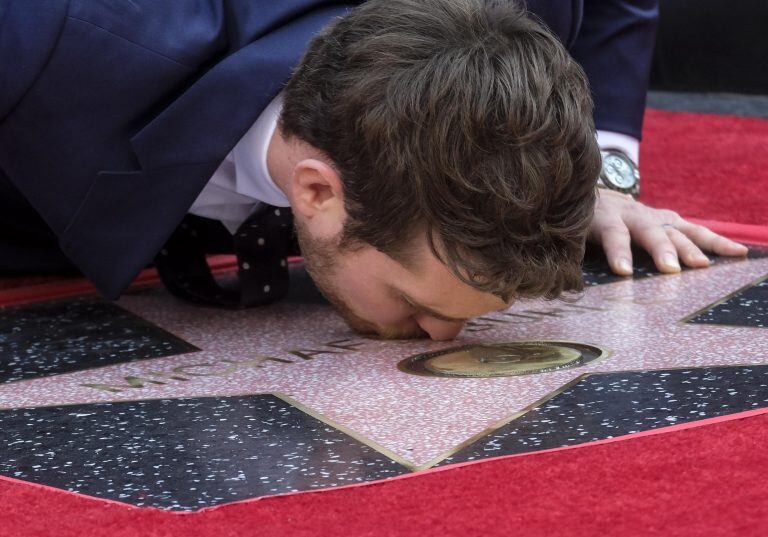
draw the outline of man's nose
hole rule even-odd
[[[431,339],[439,341],[454,339],[464,327],[465,321],[447,321],[434,318],[427,315],[417,315],[416,320],[420,327],[428,334]]]

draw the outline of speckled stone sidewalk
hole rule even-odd
[[[571,444],[768,405],[768,332],[763,278],[768,274],[768,258],[716,264],[708,269],[618,281],[597,279],[576,302],[529,301],[473,321],[454,342],[372,340],[358,337],[321,300],[299,297],[266,308],[243,311],[209,310],[180,303],[159,288],[124,297],[114,305],[90,299],[6,310],[0,324],[0,428],[3,445],[12,445],[0,455],[0,473],[142,505],[187,509],[266,494],[359,482],[441,464]],[[607,350],[607,357],[577,367],[524,376],[484,378],[425,377],[402,372],[396,365],[408,356],[461,345],[521,340],[552,340],[584,343]],[[67,312],[72,310],[98,312],[90,322]],[[35,311],[47,309],[46,323]]]

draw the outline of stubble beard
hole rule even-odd
[[[337,240],[333,239],[321,239],[313,237],[303,225],[295,221],[295,229],[306,268],[318,289],[352,330],[359,334],[378,339],[393,339],[402,340],[428,337],[427,333],[419,327],[405,329],[380,327],[356,314],[341,297],[339,292],[333,281],[338,269],[340,255],[342,251]]]
[[[296,221],[295,226],[296,233],[306,269],[320,292],[352,329],[362,335],[377,335],[376,325],[356,315],[341,297],[337,288],[332,281],[338,269],[338,259],[340,252],[338,241],[334,239],[325,239],[312,237],[307,229],[300,223]]]

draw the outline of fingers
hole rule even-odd
[[[608,191],[600,193],[590,229],[590,240],[601,242],[613,272],[627,276],[632,274],[632,255],[630,245],[634,241],[650,253],[658,270],[665,273],[675,273],[681,271],[680,260],[689,267],[704,267],[710,264],[709,259],[703,254],[703,250],[726,256],[744,256],[749,251],[746,247],[723,237],[702,226],[686,221],[673,211],[648,207],[623,195]]]
[[[728,256],[745,256],[749,249],[745,246],[730,240],[713,232],[706,227],[694,224],[686,221],[677,224],[678,229],[688,237],[695,244],[706,251],[710,251],[719,255]]]
[[[633,272],[632,263],[631,240],[630,233],[623,221],[617,218],[614,222],[605,225],[602,229],[600,236],[600,240],[612,271],[617,274],[626,276],[630,276]]]
[[[667,234],[666,228],[661,226],[655,219],[644,216],[638,216],[637,218],[629,219],[627,226],[633,239],[647,251],[650,253],[658,270],[664,273],[673,273],[680,272],[681,268],[678,259],[678,251],[675,245]]]
[[[674,246],[681,261],[687,266],[697,268],[709,266],[710,262],[708,258],[695,243],[679,230],[672,227],[666,227],[665,229],[670,240]]]

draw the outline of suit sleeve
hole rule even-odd
[[[640,139],[658,16],[658,0],[585,0],[582,24],[571,49],[571,53],[584,69],[589,79],[595,104],[596,129],[624,134]]]

